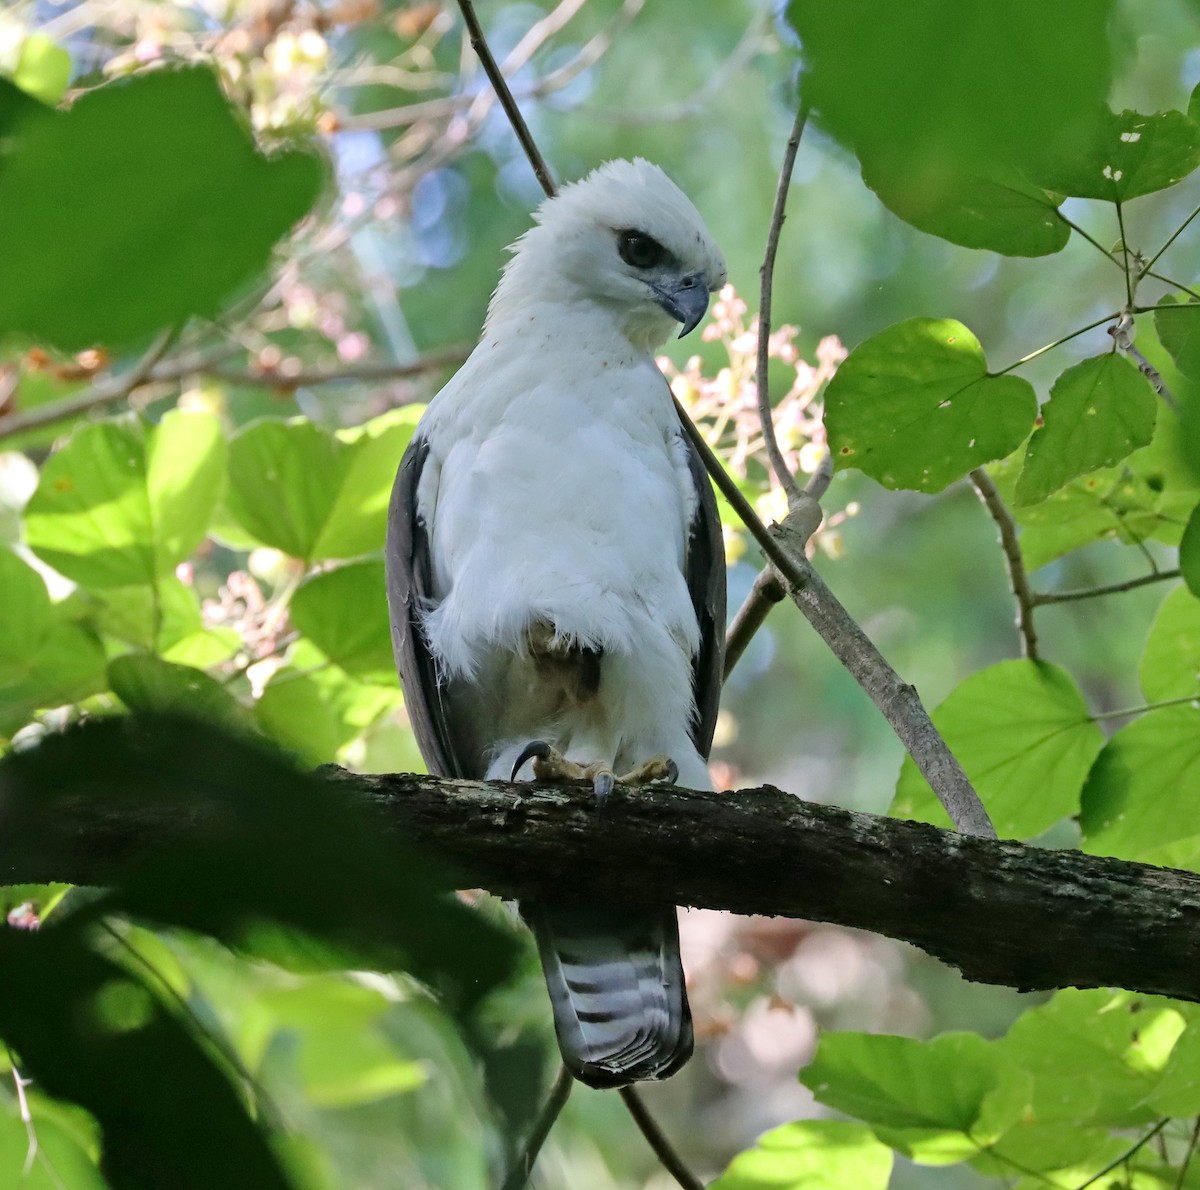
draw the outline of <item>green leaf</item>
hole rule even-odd
[[[1200,1111],[1200,1022],[1194,1020],[1189,1023],[1172,1050],[1162,1075],[1148,1099],[1149,1104],[1158,1112],[1174,1116],[1194,1115]]]
[[[804,66],[800,90],[825,128],[860,156],[865,180],[891,209],[917,226],[958,243],[1012,253],[1042,254],[1060,249],[1068,234],[1054,214],[1054,201],[1021,179],[1040,160],[1071,153],[1096,123],[1110,84],[1110,55],[1106,27],[1112,4],[1072,0],[1048,6],[1033,0],[1012,0],[1002,6],[974,6],[967,15],[955,0],[917,0],[891,5],[855,0],[830,5],[817,0],[791,0],[787,16],[799,35]]]
[[[839,467],[857,467],[889,488],[909,488],[926,492],[937,492],[978,465],[1007,455],[1026,437],[1036,415],[1036,396],[1026,381],[1010,376],[990,376],[977,338],[957,321],[920,318],[898,323],[859,345],[839,368],[826,392],[825,422],[833,455]]]
[[[1060,667],[1044,662],[1011,659],[970,675],[933,713],[933,720],[976,787],[1001,837],[1028,838],[1038,835],[1060,819],[1077,812],[1080,792],[1090,767],[1103,744],[1103,734],[1090,717],[1085,701],[1071,676]],[[911,758],[905,757],[890,814],[949,826],[948,818]]]
[[[24,673],[36,657],[42,643],[55,618],[48,592],[40,574],[10,550],[0,547],[0,589],[5,595],[0,601],[0,682],[10,679],[15,673]]]
[[[1157,306],[1154,313],[1154,326],[1162,344],[1181,373],[1195,381],[1200,381],[1200,302],[1182,297],[1175,299],[1164,297]]]
[[[1060,251],[1070,239],[1070,229],[1058,215],[1058,200],[1016,175],[1000,179],[960,174],[946,168],[943,160],[928,170],[925,177],[916,176],[911,160],[897,166],[894,150],[882,155],[860,149],[864,182],[892,212],[918,229],[964,247],[986,249],[1013,256],[1044,256]]]
[[[1155,1119],[1147,1100],[1166,1068],[1173,1049],[1185,1027],[1184,1017],[1167,1000],[1099,989],[1068,989],[1057,992],[1048,1003],[1024,1013],[997,1045],[1002,1053],[1035,1078],[1030,1116],[1041,1124],[1084,1123],[1131,1128]]]
[[[312,576],[296,591],[289,608],[293,625],[329,658],[347,672],[365,680],[394,684],[396,678],[385,589],[385,570],[382,562],[369,561],[347,565]]]
[[[413,412],[404,409],[382,416],[358,429],[331,433],[303,419],[255,421],[243,429],[230,443],[230,486],[227,502],[232,517],[257,540],[310,563],[322,559],[355,557],[383,548],[387,509],[395,474],[416,422]]]
[[[1081,823],[1084,836],[1084,849],[1094,854],[1115,856],[1140,862],[1187,869],[1200,868],[1200,710],[1190,706],[1155,709],[1117,732],[1101,751],[1083,790]]]
[[[42,469],[38,486],[26,509],[25,528],[27,544],[42,560],[76,582],[97,587],[149,584],[187,558],[204,537],[220,491],[224,469],[224,442],[218,420],[212,415],[172,411],[155,427],[134,416],[80,427]]]
[[[867,1122],[882,1141],[922,1164],[947,1164],[970,1159],[1009,1130],[1024,1113],[1027,1088],[1024,1077],[1013,1078],[1010,1064],[987,1042],[975,1034],[949,1033],[925,1042],[903,1037],[852,1033],[825,1033],[813,1061],[799,1077],[823,1104]]]
[[[1162,602],[1150,631],[1140,665],[1139,673],[1142,690],[1147,700],[1152,702],[1196,696],[1200,698],[1200,600],[1187,589],[1181,587],[1169,593]]]
[[[69,54],[42,33],[34,32],[27,37],[22,45],[16,68],[12,76],[13,82],[28,94],[47,104],[56,104],[65,94],[70,79],[71,63]]]
[[[29,1089],[26,1093],[33,1128],[37,1138],[37,1158],[26,1173],[31,1138],[16,1111],[0,1113],[0,1169],[10,1184],[24,1190],[111,1190],[98,1169],[98,1151],[94,1151],[80,1131],[63,1119],[68,1108]],[[75,1108],[73,1115],[83,1115]]]
[[[1041,185],[1063,195],[1120,202],[1170,187],[1200,166],[1200,127],[1188,116],[1173,109],[1148,116],[1128,109],[1119,114],[1107,110],[1073,152],[1060,154],[1037,169],[1034,179]]]
[[[1027,449],[1025,464],[1016,488],[1016,502],[1021,505],[1037,504],[1075,477],[1114,464],[1152,440],[1157,407],[1154,389],[1136,366],[1119,355],[1112,353],[1082,361],[1062,373],[1054,383],[1049,400],[1042,410],[1044,424],[1035,429]]]
[[[248,718],[226,687],[202,671],[186,665],[176,665],[146,653],[133,653],[117,658],[108,665],[108,678],[111,689],[131,711],[173,712],[210,720],[233,727],[245,722]]]
[[[1179,553],[1179,563],[1183,578],[1190,592],[1200,599],[1200,504],[1193,511],[1189,518],[1180,542]]]
[[[243,117],[228,103],[212,70],[199,67],[156,70],[115,81],[83,95],[66,111],[24,107],[7,129],[8,143],[0,175],[0,335],[17,332],[71,351],[102,343],[111,347],[131,344],[162,328],[217,313],[230,292],[264,268],[273,244],[310,209],[322,184],[323,168],[315,154],[294,151],[266,157],[259,153]],[[72,202],[46,201],[53,196],[74,195]]]
[[[738,1155],[726,1171],[710,1186],[710,1190],[847,1190],[886,1190],[894,1159],[891,1149],[876,1139],[868,1127],[861,1124],[827,1120],[803,1120],[772,1129],[760,1137],[753,1148]]]

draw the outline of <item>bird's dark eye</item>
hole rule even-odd
[[[665,248],[656,240],[650,236],[636,230],[625,230],[618,233],[618,249],[621,259],[630,266],[639,269],[649,269],[660,263],[666,254]]]

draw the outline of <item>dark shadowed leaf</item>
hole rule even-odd
[[[321,185],[324,169],[316,154],[294,151],[266,157],[257,150],[245,120],[226,99],[212,70],[195,67],[154,71],[119,80],[84,94],[67,112],[26,104],[7,127],[7,150],[0,167],[0,335],[18,332],[72,351],[98,343],[120,347],[193,316],[214,316],[229,293],[264,268],[273,244],[311,208]]]
[[[87,949],[82,931],[67,924],[36,933],[0,932],[0,960],[5,972],[5,993],[0,999],[0,1031],[19,1056],[22,1068],[45,1092],[81,1105],[91,1112],[103,1131],[103,1172],[112,1190],[143,1190],[150,1186],[170,1186],[185,1190],[210,1190],[218,1185],[247,1190],[288,1190],[288,1184],[261,1130],[252,1122],[239,1097],[203,1047],[134,975]]]
[[[191,666],[174,664],[147,653],[131,653],[116,659],[108,665],[108,678],[111,689],[131,711],[189,714],[234,727],[249,721],[249,716],[222,684],[204,672]]]
[[[838,369],[826,392],[825,423],[837,467],[857,467],[887,487],[937,492],[981,464],[1008,455],[1027,435],[1036,415],[1036,396],[1027,382],[1013,376],[989,376],[980,343],[965,326],[953,320],[918,318],[899,323],[861,343]]]
[[[1152,440],[1158,403],[1152,385],[1133,363],[1114,353],[1081,361],[1061,374],[1055,382],[1048,402],[1042,409],[1043,424],[1034,431],[1027,448],[1025,464],[1016,487],[1017,504],[1036,504],[1075,477],[1116,463]]]
[[[239,944],[256,922],[267,918],[346,948],[379,967],[402,967],[441,990],[455,1007],[472,1003],[508,974],[516,952],[512,938],[453,900],[442,877],[405,847],[402,830],[385,830],[349,787],[300,773],[262,745],[202,723],[159,715],[95,720],[7,758],[0,767],[5,813],[0,873],[16,859],[77,882],[112,885],[110,905],[169,924],[182,925]],[[78,822],[82,814],[90,824],[78,834],[64,828],[65,817]]]

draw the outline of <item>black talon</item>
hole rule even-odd
[[[672,759],[667,758],[667,775],[664,782],[671,785],[676,785],[678,781],[679,771],[677,764]]]
[[[527,761],[534,758],[546,760],[552,755],[552,748],[547,742],[540,740],[535,740],[528,743],[515,760],[512,770],[510,780],[515,781],[518,773]]]
[[[595,797],[599,806],[603,807],[614,786],[615,780],[612,772],[602,771],[593,778],[593,789]]]

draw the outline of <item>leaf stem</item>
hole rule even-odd
[[[1116,311],[1111,314],[1096,320],[1028,354],[1002,369],[990,374],[994,376],[1002,376],[1046,353],[1097,327],[1113,322],[1120,317],[1121,311]]]
[[[1142,270],[1142,275],[1154,275],[1150,271],[1157,261],[1167,250],[1178,237],[1200,213],[1200,206],[1197,206],[1176,230],[1170,236],[1155,254],[1151,257]]]
[[[642,1101],[634,1087],[627,1086],[620,1089],[619,1093],[639,1129],[647,1140],[659,1161],[667,1171],[684,1190],[703,1190],[703,1183],[688,1170]]]
[[[1038,606],[1069,602],[1099,597],[1126,592],[1146,585],[1181,577],[1181,569],[1163,570],[1121,582],[1107,585],[1054,593],[1035,592],[1032,596],[1033,605]]]
[[[1101,245],[1098,241],[1080,226],[1075,223],[1061,212],[1060,208],[1056,208],[1055,213],[1057,218],[1093,246],[1107,259],[1119,268],[1123,268],[1121,262],[1117,260],[1115,256]]]
[[[1134,304],[1134,285],[1132,280],[1129,259],[1129,252],[1124,225],[1122,203],[1118,200],[1114,202],[1118,224],[1123,258],[1123,267],[1127,298],[1127,308]]]
[[[1123,1153],[1087,1180],[1079,1185],[1075,1190],[1086,1190],[1106,1175],[1126,1162],[1161,1131],[1170,1120],[1165,1116],[1139,1140]]]
[[[1188,1170],[1200,1139],[1200,1116],[1198,1116],[1192,1131],[1187,1148],[1179,1169],[1173,1190],[1182,1190]]]
[[[1197,703],[1200,699],[1200,689],[1195,694],[1145,704],[1140,706],[1107,712],[1099,712],[1088,716],[1092,721],[1096,721],[1135,716],[1157,709],[1179,705]]]
[[[574,1080],[564,1064],[561,1068],[521,1153],[503,1181],[501,1190],[523,1190],[530,1176],[540,1150],[571,1093]]]
[[[1193,289],[1162,274],[1148,270],[1146,270],[1145,274],[1187,294],[1198,301],[1200,301],[1200,292]]]

